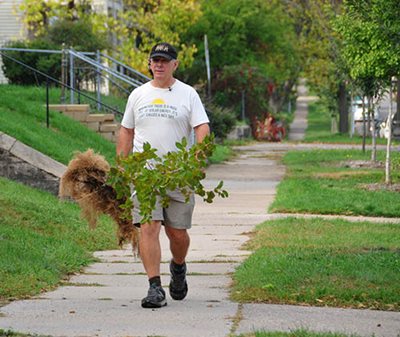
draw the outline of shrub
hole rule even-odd
[[[105,49],[109,47],[106,36],[100,33],[94,31],[91,23],[85,20],[72,21],[70,20],[60,20],[52,24],[44,37],[59,47],[58,49],[62,49],[62,44],[65,43],[65,48],[69,48],[71,47],[78,51],[93,52]]]
[[[105,36],[94,32],[90,22],[83,20],[76,21],[66,20],[61,20],[53,23],[45,33],[34,40],[11,42],[6,46],[12,48],[41,49],[62,50],[63,43],[65,43],[65,48],[73,48],[79,51],[94,51],[104,49],[108,47],[107,41]],[[61,76],[61,54],[48,54],[32,52],[6,51],[8,55],[26,64],[31,67],[59,80]],[[3,56],[3,72],[11,84],[28,85],[45,83],[46,79],[42,76],[35,76],[32,71],[27,77],[27,69],[11,60]],[[82,77],[88,77],[87,71],[79,75]]]
[[[236,122],[236,118],[233,112],[229,109],[225,108],[215,105],[211,105],[207,108],[207,112],[210,120],[210,124],[211,132],[213,132],[216,138],[223,140],[233,128]]]
[[[61,75],[61,54],[51,54],[15,51],[6,51],[5,54],[17,60],[54,78],[59,79]],[[5,75],[11,84],[26,85],[41,84],[45,82],[46,80],[44,76],[37,76],[26,68],[6,57],[3,57],[3,63],[2,68]],[[32,41],[17,41],[9,43],[4,47],[13,48],[40,49],[59,49],[56,45],[43,39],[37,39]]]

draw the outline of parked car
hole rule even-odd
[[[352,135],[355,131],[355,133],[361,136],[363,133],[363,102],[361,98],[357,97],[352,101],[351,107],[352,117]],[[380,112],[379,106],[375,106],[374,113],[375,134],[379,137],[382,133],[380,132],[382,120]],[[367,106],[367,102],[365,99],[365,115],[364,117],[366,122],[368,119]],[[370,124],[370,128],[367,132],[367,136],[371,136],[372,128],[372,124]]]
[[[364,120],[363,119],[363,103],[362,99],[357,97],[358,98],[354,99],[351,106],[352,106],[353,119],[355,122]],[[374,114],[375,120],[381,121],[379,109],[377,105],[375,108],[375,112]],[[365,101],[365,118],[366,120],[368,116],[367,111],[367,101]]]

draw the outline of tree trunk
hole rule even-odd
[[[347,94],[346,90],[346,86],[344,82],[343,82],[339,84],[338,100],[339,112],[339,132],[342,133],[347,133],[349,128],[348,113]]]
[[[332,114],[331,117],[331,134],[336,134],[338,130],[337,121],[336,115]]]
[[[291,79],[287,80],[279,89],[274,91],[269,100],[269,105],[272,113],[275,114],[280,112],[283,110],[283,106],[290,100],[292,91],[296,81],[295,77]]]

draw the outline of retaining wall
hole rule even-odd
[[[56,161],[34,149],[20,142],[14,138],[0,131],[0,175],[8,179],[17,181],[33,187],[45,190],[55,195],[58,195],[59,183],[61,176],[66,171],[66,166]]]

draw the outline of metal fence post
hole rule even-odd
[[[66,56],[65,45],[63,42],[62,46],[61,61],[61,84],[62,82],[61,89],[61,99],[60,97],[61,104],[65,104],[65,85],[67,81],[66,82],[67,66],[67,61]]]
[[[98,66],[96,69],[97,87],[97,108],[99,112],[101,108],[101,70]],[[96,61],[99,63],[101,63],[101,59],[100,52],[101,51],[97,50],[96,55]]]
[[[245,121],[245,90],[242,90],[241,108],[241,117],[242,121]]]
[[[75,87],[74,70],[74,56],[73,54],[69,52],[70,62],[70,88],[71,86],[70,95],[70,103],[73,104],[74,104],[74,91]]]
[[[49,127],[50,122],[49,119],[49,80],[46,76],[46,125],[48,129]]]

